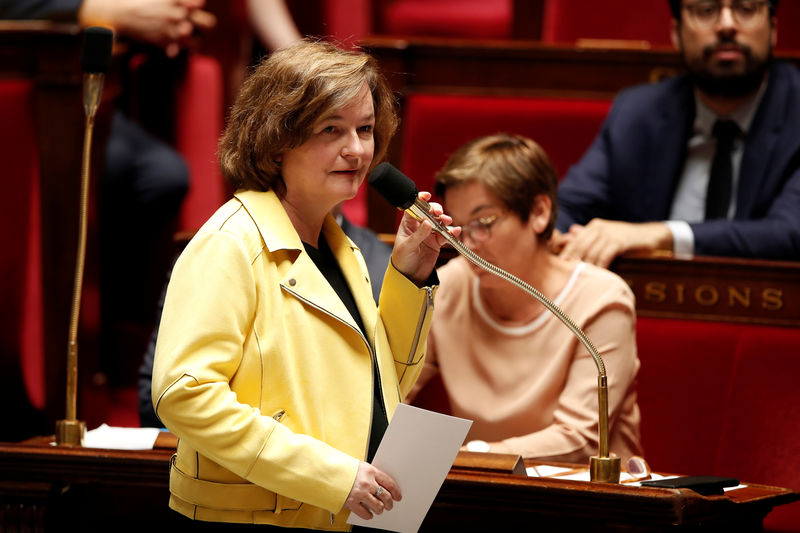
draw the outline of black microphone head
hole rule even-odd
[[[392,205],[401,209],[406,209],[415,203],[418,193],[418,189],[413,181],[388,162],[383,162],[376,167],[368,178],[368,183]]]
[[[85,28],[82,50],[81,62],[83,73],[106,73],[109,68],[111,61],[111,54],[113,39],[113,33],[110,29],[97,26]]]

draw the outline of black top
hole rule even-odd
[[[364,325],[356,304],[349,287],[333,254],[324,236],[320,235],[318,249],[303,241],[304,248],[323,275],[328,281],[356,322],[365,338],[366,336]],[[388,426],[388,420],[382,396],[380,377],[376,359],[372,359],[373,371],[373,397],[372,420],[367,458],[366,462],[371,462]]]

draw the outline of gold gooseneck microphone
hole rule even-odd
[[[66,418],[56,422],[56,444],[64,446],[82,446],[86,428],[84,422],[77,419],[78,367],[78,349],[77,342],[81,297],[85,262],[88,218],[89,177],[92,134],[97,110],[101,100],[104,76],[110,66],[113,35],[111,30],[101,27],[90,27],[85,30],[81,58],[83,74],[83,101],[86,118],[83,143],[78,243],[70,319],[67,361]]]
[[[391,205],[406,211],[420,221],[427,220],[432,224],[434,230],[446,239],[462,256],[483,269],[515,285],[535,298],[566,325],[587,349],[593,358],[598,369],[598,407],[599,413],[598,436],[599,447],[597,456],[590,457],[590,479],[597,482],[618,483],[620,476],[620,458],[609,454],[608,399],[607,376],[604,363],[595,346],[582,330],[557,305],[528,283],[481,258],[450,234],[447,228],[432,216],[429,211],[430,207],[428,203],[418,198],[418,190],[413,181],[389,163],[380,163],[371,174],[368,181]]]

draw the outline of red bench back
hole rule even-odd
[[[8,311],[0,326],[0,342],[3,352],[2,362],[6,376],[22,374],[24,387],[31,405],[40,409],[45,405],[44,369],[42,276],[39,180],[39,155],[33,110],[33,82],[29,80],[10,80],[0,80],[0,122],[6,126],[0,130],[0,159],[3,163],[2,176],[5,202],[2,210],[3,220],[0,224],[0,240],[3,244],[3,258],[0,262],[0,299]]]
[[[476,137],[502,132],[522,134],[536,140],[549,154],[560,176],[581,157],[596,135],[610,107],[610,100],[518,97],[447,95],[418,93],[407,95],[403,120],[402,156],[401,169],[424,190],[431,190],[435,174],[458,147]]]

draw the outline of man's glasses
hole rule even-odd
[[[691,3],[683,6],[688,12],[690,21],[697,27],[706,29],[712,27],[719,22],[723,8],[727,7],[720,2],[710,0]],[[734,21],[742,28],[752,27],[763,20],[764,9],[769,0],[741,0],[734,1],[728,6],[731,11]]]
[[[502,218],[505,214],[501,213],[478,218],[468,223],[461,226],[462,230],[459,239],[463,242],[464,238],[468,236],[473,242],[479,243],[487,241],[491,236],[491,232],[492,226]]]

